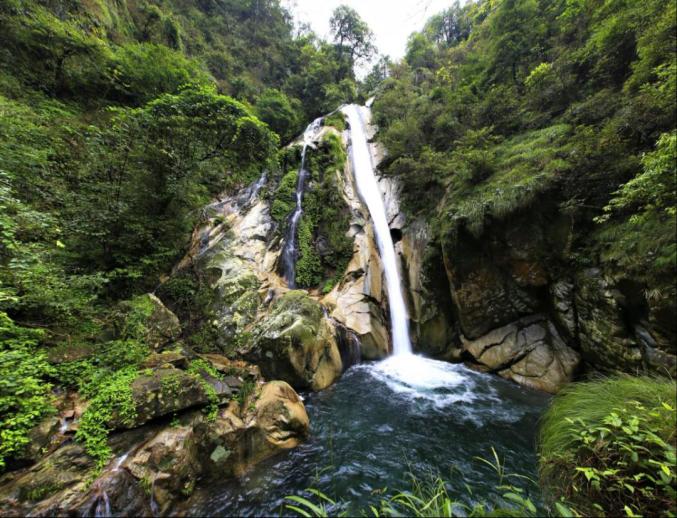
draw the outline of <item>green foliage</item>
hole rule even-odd
[[[669,164],[669,141],[675,130],[674,103],[677,81],[674,35],[677,25],[673,7],[660,0],[641,2],[581,0],[543,3],[536,0],[467,1],[431,18],[422,31],[411,36],[404,61],[388,65],[389,76],[381,82],[374,104],[374,118],[379,128],[378,138],[389,151],[381,169],[403,182],[403,201],[408,210],[441,223],[432,227],[443,241],[463,225],[478,236],[489,222],[504,219],[545,201],[559,203],[574,223],[573,256],[600,258],[609,272],[620,277],[630,272],[646,284],[648,293],[662,292],[674,300],[675,214],[669,212],[675,203],[674,171]],[[630,183],[624,193],[616,190],[635,175],[642,162],[647,172]],[[600,227],[593,224],[605,205],[607,217],[599,218]],[[660,150],[652,150],[660,138]]]
[[[187,58],[183,53],[170,49],[165,46],[148,43],[128,44],[116,50],[113,59],[112,66],[114,96],[136,105],[152,100],[164,93],[179,93],[180,87],[190,84],[202,84],[206,85],[211,82],[209,76],[203,69],[199,62]]]
[[[597,223],[606,223],[614,216],[612,224],[599,234],[600,239],[607,247],[605,256],[608,260],[616,262],[621,269],[643,278],[646,271],[665,276],[669,280],[674,278],[677,261],[677,245],[673,237],[677,231],[676,219],[677,215],[677,190],[675,160],[677,153],[677,132],[663,134],[659,139],[655,151],[645,154],[642,159],[643,171],[625,184],[616,192],[604,209],[606,214],[596,219]],[[670,295],[674,296],[672,289]]]
[[[271,129],[277,133],[283,143],[290,141],[297,134],[302,130],[300,116],[300,108],[299,103],[293,103],[283,92],[273,89],[266,89],[256,100],[255,109],[258,117],[269,125]]]
[[[668,516],[675,513],[674,505],[677,486],[675,467],[675,381],[646,378],[622,377],[572,384],[555,398],[541,425],[539,444],[541,459],[541,478],[554,498],[564,497],[587,514],[622,515],[634,516],[640,513]]]
[[[21,455],[22,451],[30,442],[28,434],[32,427],[38,424],[39,420],[53,410],[50,390],[52,386],[45,380],[54,372],[47,362],[45,353],[36,347],[43,334],[42,331],[23,328],[15,324],[4,312],[0,312],[0,414],[2,418],[0,425],[0,472],[4,470],[6,461]]]
[[[354,9],[346,5],[339,5],[333,12],[329,22],[335,45],[335,50],[339,64],[341,73],[337,80],[343,79],[352,73],[352,69],[357,62],[370,59],[376,50],[373,44],[373,34],[368,26]]]
[[[110,422],[116,417],[124,424],[132,424],[136,414],[136,409],[132,394],[131,384],[138,374],[137,368],[127,367],[106,376],[96,388],[95,393],[90,394],[90,403],[83,415],[75,438],[84,444],[86,450],[97,462],[97,467],[102,468],[110,457],[111,451],[107,443]]]
[[[298,227],[298,236],[299,258],[296,264],[296,280],[299,287],[309,287],[316,286],[321,281],[323,271],[319,256],[315,249],[315,245],[313,239],[313,223],[307,209]]]
[[[346,128],[346,122],[345,117],[341,111],[336,111],[331,114],[327,116],[323,119],[323,126],[330,126],[335,128],[339,131],[344,131]]]
[[[311,180],[304,194],[302,218],[298,228],[299,258],[296,265],[296,279],[299,287],[308,288],[319,288],[330,278],[341,275],[352,254],[352,240],[346,236],[349,225],[349,212],[341,195],[342,187],[336,174],[344,169],[346,154],[340,137],[334,133],[327,133],[317,150],[308,149],[306,165],[311,173]],[[272,209],[273,217],[283,207],[278,194],[273,202]],[[287,218],[293,207],[293,203],[283,208],[288,209]],[[285,181],[286,176],[280,184],[279,194]],[[289,188],[289,196],[293,197],[293,191]]]
[[[298,180],[298,173],[294,170],[290,170],[282,178],[274,195],[273,201],[271,205],[271,217],[280,225],[284,225],[287,219],[291,213],[295,205],[295,193]]]
[[[207,361],[200,358],[190,361],[188,372],[192,374],[200,383],[208,398],[208,404],[204,410],[209,420],[214,420],[218,412],[219,398],[215,389],[204,376],[210,377],[216,380],[220,380],[224,377]]]

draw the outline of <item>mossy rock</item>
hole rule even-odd
[[[133,428],[140,426],[156,418],[182,411],[195,406],[203,406],[209,403],[209,396],[205,381],[195,374],[173,368],[161,368],[137,377],[131,384],[132,396],[135,410],[133,418],[124,419],[115,414],[108,424],[110,429]]]
[[[116,324],[116,335],[120,338],[141,340],[154,350],[159,350],[179,338],[182,330],[178,317],[164,305],[160,299],[153,294],[148,293],[123,302],[120,306],[122,317]]]
[[[310,388],[314,390],[320,390],[327,387],[339,377],[342,371],[342,364],[333,326],[324,316],[321,305],[301,290],[288,291],[274,303],[267,318],[258,324],[253,332],[252,345],[244,353],[248,360],[258,364],[264,376],[268,379],[280,379],[286,381],[296,388]]]

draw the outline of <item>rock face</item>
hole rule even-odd
[[[314,390],[320,390],[332,384],[342,373],[342,362],[335,336],[335,331],[329,320],[324,315],[321,305],[302,291],[289,291],[274,302],[267,317],[260,322],[253,332],[252,344],[245,354],[247,359],[260,365],[264,376],[270,379],[282,379],[299,388],[310,388]]]
[[[542,316],[536,315],[522,319],[503,327],[498,328],[475,340],[464,340],[464,348],[481,365],[491,371],[526,386],[554,393],[571,380],[580,361],[578,353],[566,345],[559,335],[554,325]]]
[[[577,372],[583,370],[668,373],[674,375],[677,371],[677,352],[665,337],[669,327],[646,299],[643,288],[628,279],[614,279],[599,268],[577,269],[569,257],[572,237],[572,222],[552,207],[539,207],[533,211],[506,217],[504,221],[484,226],[481,235],[473,235],[459,222],[454,233],[437,242],[427,241],[423,230],[414,222],[403,231],[402,251],[409,269],[409,282],[412,294],[410,307],[419,348],[437,357],[449,359],[464,359],[517,382],[554,393]],[[438,269],[441,263],[444,267],[443,275]],[[422,301],[435,309],[431,312]]]
[[[407,227],[400,242],[396,246],[403,264],[402,269],[404,273],[405,292],[408,296],[408,303],[415,348],[424,353],[444,360],[459,361],[462,349],[453,320],[453,307],[440,255],[428,255],[434,249],[429,242],[427,224],[420,219],[412,221]]]

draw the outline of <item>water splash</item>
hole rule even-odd
[[[110,518],[112,515],[110,501],[109,497],[105,489],[99,487],[95,505],[94,512],[92,513],[95,518]]]
[[[412,355],[412,349],[409,334],[407,312],[401,288],[401,283],[397,268],[395,252],[382,195],[377,182],[365,131],[365,127],[361,111],[367,108],[361,108],[356,105],[348,105],[342,109],[349,121],[351,138],[351,154],[355,179],[359,193],[367,206],[373,222],[381,259],[385,273],[393,342],[393,354],[398,355]]]
[[[131,448],[130,450],[126,452],[122,455],[115,459],[115,460],[112,465],[111,472],[115,472],[120,470],[123,464],[127,459],[132,451]]]
[[[303,211],[302,204],[306,181],[310,173],[305,166],[307,149],[311,146],[317,135],[321,127],[322,117],[314,120],[305,130],[303,136],[303,143],[301,159],[301,164],[299,169],[295,197],[296,202],[295,208],[289,220],[284,246],[281,255],[282,272],[289,288],[296,288],[296,264],[298,257],[297,230]]]

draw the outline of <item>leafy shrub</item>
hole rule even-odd
[[[675,158],[677,154],[677,132],[662,134],[658,141],[654,152],[645,154],[642,159],[643,169],[639,174],[618,189],[604,209],[606,214],[595,219],[599,223],[609,223],[598,235],[598,239],[603,246],[603,258],[614,263],[625,272],[629,272],[656,285],[656,278],[663,278],[661,284],[666,285],[670,298],[674,299],[675,294],[674,283],[677,260],[677,244],[674,237],[677,232],[677,188]]]
[[[648,378],[622,377],[574,384],[564,389],[553,401],[542,422],[539,441],[541,478],[550,495],[555,498],[564,497],[582,511],[593,515],[632,516],[638,513],[656,516],[674,514],[677,483],[675,464],[675,382]]]
[[[281,91],[274,89],[267,89],[256,99],[255,108],[257,114],[260,119],[268,124],[272,130],[276,132],[280,137],[281,142],[289,142],[301,129],[301,120],[300,105],[299,101],[295,99],[291,100]]]
[[[43,335],[42,331],[23,328],[16,325],[4,312],[0,312],[0,417],[0,473],[4,468],[7,460],[19,455],[29,442],[28,431],[38,423],[41,418],[53,410],[50,391],[51,386],[45,379],[54,372],[46,359],[45,353],[37,348],[38,342]]]
[[[280,225],[284,224],[291,213],[294,207],[295,200],[294,195],[296,188],[298,175],[296,170],[291,170],[283,176],[275,193],[271,208],[271,217]]]
[[[180,87],[190,84],[210,84],[209,75],[202,69],[199,62],[189,59],[182,53],[162,45],[148,43],[128,44],[116,50],[113,61],[114,89],[117,96],[129,102],[139,104],[149,101],[165,93],[178,93]]]
[[[346,122],[345,117],[341,111],[337,110],[324,118],[323,123],[324,126],[330,126],[335,128],[339,131],[344,131],[346,128]]]
[[[76,436],[77,440],[83,443],[87,452],[96,459],[98,467],[103,467],[110,457],[111,451],[107,443],[110,423],[114,417],[119,418],[123,424],[131,424],[136,416],[136,409],[132,394],[131,384],[138,375],[137,369],[133,367],[128,367],[107,375],[94,387],[95,394],[91,397],[90,404],[82,416]]]

